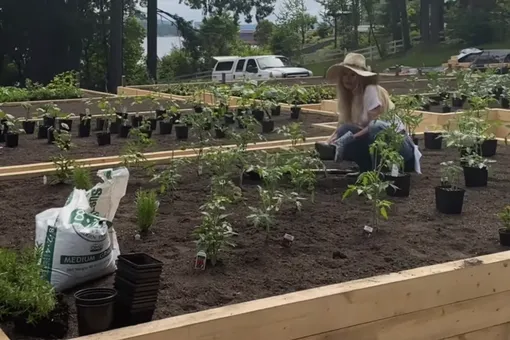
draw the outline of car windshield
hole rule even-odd
[[[281,57],[263,57],[258,59],[258,63],[261,69],[284,67],[290,66],[287,58]]]

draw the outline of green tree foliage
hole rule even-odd
[[[239,20],[240,16],[244,16],[246,22],[250,23],[252,20],[252,14],[255,10],[255,17],[257,22],[258,22],[272,14],[275,2],[275,0],[179,0],[179,3],[183,3],[194,9],[201,9],[205,15],[222,15],[226,13],[232,13],[236,22]]]
[[[300,36],[296,31],[289,27],[285,25],[277,25],[274,29],[273,33],[270,40],[270,48],[275,54],[279,54],[287,56],[292,56],[299,50],[300,46]]]
[[[50,1],[30,0],[2,0],[0,7],[0,80],[5,84],[19,83],[24,84],[27,78],[46,84],[57,74],[70,70],[80,71],[81,86],[103,90],[106,86],[110,24],[110,0],[54,0]],[[129,81],[138,81],[144,78],[144,72],[140,62],[143,52],[141,45],[145,32],[139,22],[132,17],[137,14],[137,6],[140,0],[124,0],[125,25],[124,30],[124,71]],[[13,66],[16,72],[12,74]]]
[[[510,26],[510,0],[495,0],[486,2],[474,1],[457,1],[452,4],[446,14],[447,32],[451,37],[460,39],[469,44],[475,45],[507,39]]]
[[[304,45],[306,41],[306,35],[308,31],[312,29],[317,22],[317,18],[314,16],[309,14],[306,6],[304,0],[284,0],[278,14],[278,20],[281,25],[285,25],[299,33],[300,37],[301,44]]]
[[[267,20],[261,20],[257,25],[254,35],[255,40],[259,46],[267,46],[269,43],[274,28],[274,24],[271,21]]]

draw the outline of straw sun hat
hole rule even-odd
[[[357,74],[362,77],[373,77],[377,75],[377,74],[371,71],[370,67],[366,65],[366,61],[365,57],[361,54],[355,53],[348,53],[345,57],[343,62],[336,64],[332,66],[327,70],[326,77],[327,81],[336,81],[340,77],[342,73],[345,69],[349,69]]]

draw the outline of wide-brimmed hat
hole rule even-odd
[[[366,61],[365,57],[361,54],[355,53],[348,53],[345,57],[343,62],[336,64],[332,66],[327,70],[326,77],[327,81],[336,81],[341,75],[344,70],[348,69],[363,77],[373,77],[377,75],[377,73],[372,72],[369,66],[366,65]]]

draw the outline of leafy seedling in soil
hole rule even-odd
[[[60,184],[65,182],[73,177],[73,169],[75,165],[75,161],[68,157],[68,153],[73,145],[71,142],[71,135],[66,129],[67,124],[63,123],[62,124],[63,129],[58,130],[54,130],[55,143],[60,151],[58,156],[51,157],[51,161],[54,163],[56,170],[56,178],[53,182],[53,184]]]
[[[302,127],[302,123],[298,122],[293,122],[293,123],[283,126],[277,129],[277,134],[281,134],[287,138],[291,139],[291,144],[293,148],[295,148],[299,142],[304,143],[306,140],[306,133],[303,129]]]
[[[144,129],[147,125],[142,124],[139,128],[132,128],[130,131],[130,135],[131,139],[122,150],[121,158],[124,166],[129,167],[138,167],[141,165],[146,166],[147,159],[144,154],[145,151],[155,143],[153,139],[149,138],[147,133]]]
[[[12,250],[0,248],[0,288],[0,319],[14,318],[23,316],[26,320],[28,324],[35,324],[40,320],[47,317],[55,308],[57,303],[54,289],[51,285],[45,278],[45,273],[42,266],[42,247],[38,247],[24,250],[19,253]]]
[[[158,211],[159,205],[159,201],[157,200],[157,196],[155,192],[150,190],[146,191],[139,189],[136,194],[136,198],[137,220],[138,228],[141,235],[146,235],[151,227],[153,226]]]
[[[461,167],[457,165],[453,161],[441,162],[440,165],[441,185],[445,190],[449,189],[454,190],[460,190],[459,182],[460,184],[460,177],[463,171]]]
[[[91,177],[90,172],[88,169],[81,167],[75,166],[73,170],[72,169],[72,174],[73,184],[76,189],[88,190],[92,188],[92,186],[93,186]]]
[[[213,195],[228,198],[232,202],[238,202],[242,196],[242,192],[241,188],[236,186],[230,178],[236,173],[236,166],[238,163],[240,154],[236,148],[228,149],[224,149],[220,147],[218,149],[206,153],[204,159],[205,163],[212,173],[211,182],[211,191]]]
[[[212,196],[209,202],[205,203],[200,209],[203,216],[201,224],[194,230],[193,234],[196,239],[198,249],[206,253],[207,259],[209,259],[212,265],[216,265],[218,259],[219,253],[227,247],[235,247],[234,243],[229,240],[234,236],[238,234],[233,231],[231,224],[227,221],[228,213],[227,215],[225,206],[228,202],[228,199],[220,196]]]
[[[172,149],[172,157],[170,165],[169,165],[163,169],[154,170],[152,173],[150,182],[155,182],[159,184],[160,189],[159,190],[161,196],[167,193],[171,194],[176,191],[181,177],[179,170],[184,164],[188,164],[186,159],[174,159],[174,152]]]

